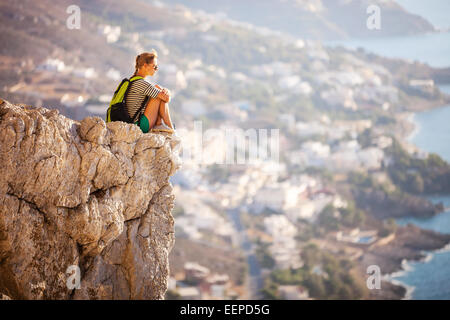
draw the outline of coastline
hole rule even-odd
[[[404,288],[405,292],[404,297],[400,300],[412,300],[414,291],[416,290],[416,286],[409,285],[401,281],[396,279],[397,278],[401,277],[414,270],[413,263],[426,263],[432,260],[434,253],[442,249],[437,249],[433,251],[423,252],[421,253],[425,256],[421,259],[417,260],[413,260],[403,259],[401,262],[400,270],[394,272],[389,274],[384,275],[384,280],[389,282],[393,285],[398,286]],[[450,246],[450,241],[446,246]]]
[[[412,113],[407,115],[406,120],[412,128],[409,132],[406,133],[405,140],[409,142],[411,142],[414,137],[419,133],[421,128],[419,123],[417,122],[416,117],[416,113]]]
[[[427,263],[431,261],[436,253],[450,252],[450,240],[445,245],[429,250],[420,250],[420,257],[404,257],[397,266],[394,271],[384,274],[383,275],[383,280],[395,286],[403,288],[404,293],[403,297],[398,297],[402,300],[412,300],[416,287],[407,284],[396,278],[401,277],[414,270],[414,263]],[[413,143],[413,139],[420,133],[421,127],[420,123],[416,120],[417,112],[409,112],[399,115],[398,119],[401,124],[401,129],[398,133],[398,137],[400,141],[409,151],[421,153],[428,153],[425,151],[420,149]],[[434,109],[447,107],[449,105],[442,105],[432,108]],[[392,244],[387,244],[386,247],[388,247]],[[417,228],[423,230],[418,225]],[[395,249],[393,245],[391,249]],[[443,232],[442,235],[446,235]]]
[[[416,135],[418,135],[421,129],[420,125],[416,119],[416,112],[409,111],[396,115],[396,119],[399,127],[394,133],[395,136],[398,141],[409,153],[422,152],[412,141]]]
[[[441,109],[450,108],[450,103],[444,102],[446,103],[437,104],[430,108],[426,108],[415,111],[410,111],[401,113],[395,116],[399,127],[399,129],[395,131],[395,135],[398,141],[411,153],[416,152],[422,154],[427,154],[430,152],[422,149],[413,142],[414,138],[418,135],[423,128],[417,119],[418,114],[423,113],[429,112]],[[441,156],[443,159],[445,158]]]
[[[415,286],[409,285],[405,283],[400,280],[396,279],[414,271],[414,264],[421,263],[428,263],[434,258],[435,254],[450,252],[450,241],[443,248],[428,251],[424,251],[421,253],[425,256],[422,259],[414,260],[403,259],[400,268],[402,269],[389,274],[383,275],[383,280],[388,282],[395,286],[403,287],[405,293],[401,300],[413,300],[413,294],[417,288]]]
[[[433,253],[443,253],[450,252],[450,243],[447,244],[447,245],[440,249],[435,250]]]
[[[425,64],[434,69],[443,69],[448,68],[449,64],[447,48],[442,50],[437,54],[429,48],[435,48],[437,43],[446,42],[450,36],[450,32],[445,30],[435,30],[437,29],[426,32],[421,32],[417,34],[401,35],[373,38],[353,38],[342,40],[326,41],[325,45],[329,47],[337,47],[341,46],[352,51],[357,51],[358,48],[363,48],[366,52],[370,52],[388,59],[395,60],[405,60],[410,63],[416,61]],[[410,48],[416,48],[415,44],[418,40],[430,49],[414,50],[405,50],[405,47]]]
[[[404,292],[404,296],[399,300],[412,300],[412,295],[416,288],[413,286],[408,285],[394,278],[396,278],[402,276],[409,272],[413,270],[413,268],[410,264],[410,261],[403,259],[401,263],[401,267],[399,267],[403,270],[396,271],[390,274],[386,274],[384,277],[384,280],[392,284],[392,285],[404,288],[405,294]]]
[[[431,153],[437,154],[448,163],[450,163],[450,150],[446,144],[445,146],[439,141],[444,141],[449,138],[448,124],[446,119],[450,116],[450,103],[446,103],[437,107],[427,110],[417,112],[405,113],[397,119],[400,124],[401,129],[397,133],[397,138],[403,141],[402,144],[407,145],[409,150],[413,150],[417,152],[421,155],[425,155]]]
[[[397,279],[414,270],[414,263],[427,263],[431,261],[436,253],[445,252],[450,251],[450,234],[444,234],[430,230],[423,229],[415,225],[410,224],[405,226],[401,226],[396,233],[396,237],[390,242],[383,246],[379,246],[365,253],[363,261],[363,266],[374,265],[378,265],[381,270],[386,270],[382,274],[382,279],[385,285],[380,293],[375,293],[374,298],[389,299],[398,299],[402,300],[413,299],[412,296],[416,288]]]

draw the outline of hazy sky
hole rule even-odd
[[[450,28],[450,0],[397,0],[397,2],[410,12],[421,16],[425,18],[434,25],[439,28]]]

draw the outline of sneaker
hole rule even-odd
[[[165,124],[161,124],[161,125],[156,126],[151,129],[152,132],[161,132],[174,133],[174,130],[166,125]]]

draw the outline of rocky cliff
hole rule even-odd
[[[137,126],[120,122],[107,123],[97,117],[90,117],[78,122],[64,117],[55,110],[16,105],[0,101],[0,293],[14,299],[162,299],[166,291],[169,271],[168,256],[174,242],[174,221],[171,214],[174,198],[169,178],[181,165],[178,155],[179,139],[165,134],[143,134]]]

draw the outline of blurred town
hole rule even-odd
[[[450,172],[447,164],[437,156],[419,150],[405,139],[414,129],[410,120],[414,112],[442,105],[450,101],[450,97],[439,90],[437,83],[450,81],[450,71],[415,62],[383,58],[363,51],[328,46],[317,40],[310,40],[231,19],[222,13],[211,13],[156,1],[140,1],[123,15],[118,1],[102,12],[101,5],[79,0],[83,16],[81,30],[65,30],[65,5],[52,5],[47,10],[44,2],[2,2],[1,19],[11,25],[2,35],[22,43],[30,39],[32,47],[17,46],[13,53],[11,41],[0,51],[1,95],[12,101],[59,109],[62,114],[77,120],[90,116],[104,117],[113,92],[121,79],[133,74],[135,55],[153,48],[158,51],[159,71],[152,81],[172,90],[171,110],[174,122],[185,147],[197,139],[202,139],[202,161],[185,160],[182,168],[171,180],[176,198],[174,211],[176,242],[171,254],[171,274],[167,299],[332,299],[399,298],[403,295],[392,283],[382,292],[370,292],[366,286],[366,267],[374,262],[389,265],[401,258],[397,249],[406,243],[393,218],[415,211],[417,216],[434,214],[441,209],[419,196],[435,187],[445,191],[449,186],[432,184]],[[194,129],[194,121],[201,121],[203,129],[279,129],[279,158],[241,164],[221,164],[213,161],[224,149],[224,140],[217,136],[204,136]],[[61,35],[53,37],[54,30],[63,30]],[[311,5],[310,12],[318,9]]]

